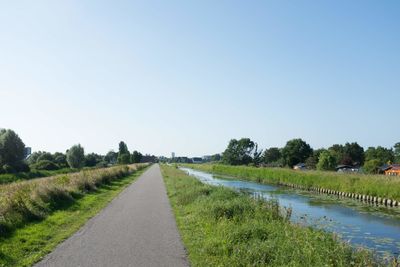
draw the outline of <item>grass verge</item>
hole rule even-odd
[[[241,179],[262,183],[278,184],[279,182],[297,184],[307,188],[318,187],[342,192],[359,194],[386,198],[400,201],[400,177],[380,175],[347,174],[331,172],[313,171],[298,171],[280,168],[261,168],[242,166],[233,166],[217,164],[183,164],[184,166],[213,173],[238,177]]]
[[[44,256],[50,252],[61,242],[67,238],[83,226],[86,221],[95,215],[100,211],[115,197],[125,188],[144,172],[144,168],[129,175],[98,186],[95,190],[80,195],[71,203],[65,203],[57,208],[58,209],[42,220],[29,222],[22,227],[14,230],[13,232],[5,236],[0,236],[0,266],[29,266],[38,261]]]
[[[183,241],[187,249],[191,266],[378,266],[371,253],[364,250],[355,250],[348,245],[337,240],[334,235],[322,231],[296,225],[289,222],[290,213],[283,214],[277,203],[273,201],[256,200],[227,188],[205,185],[176,168],[163,165],[162,171],[170,200]]]

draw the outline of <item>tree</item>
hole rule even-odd
[[[143,155],[139,152],[135,150],[132,154],[132,163],[140,163],[141,160]]]
[[[67,152],[67,161],[70,167],[73,168],[81,168],[83,167],[85,163],[84,148],[79,144],[71,147]]]
[[[331,151],[327,150],[326,150],[322,152],[321,151],[318,162],[316,167],[317,167],[318,170],[335,170],[335,168],[337,164],[337,160],[335,156]]]
[[[125,142],[121,141],[120,140],[119,147],[119,152],[120,156],[122,154],[129,154],[129,151],[127,146]]]
[[[124,154],[119,154],[117,160],[119,164],[130,164],[131,162],[131,155],[126,153]]]
[[[394,147],[394,159],[396,163],[400,163],[400,142],[399,142],[395,144]]]
[[[25,152],[25,145],[18,135],[12,130],[8,130],[2,129],[0,132],[0,168],[7,172],[12,171],[19,171],[26,170],[26,165],[24,164]]]
[[[54,162],[54,158],[52,154],[48,152],[43,152],[37,159],[36,161],[38,161],[36,162],[46,160],[49,161]]]
[[[98,163],[102,161],[103,157],[99,155],[94,153],[92,153],[85,156],[85,166],[89,167],[93,167],[97,165]]]
[[[54,163],[56,163],[60,168],[64,168],[68,166],[67,159],[66,155],[62,153],[58,152],[57,152],[53,154],[54,158]]]
[[[34,152],[28,157],[27,162],[29,165],[37,163],[39,157],[45,153],[47,152],[37,151],[35,152]]]
[[[353,165],[360,164],[361,166],[364,162],[364,149],[356,142],[352,142],[354,143],[346,143],[344,147],[344,152],[347,157],[351,159]]]
[[[119,164],[127,164],[131,163],[131,156],[127,146],[122,140],[119,144],[119,151],[117,160]]]
[[[306,163],[307,168],[312,169],[316,169],[319,158],[322,152],[327,151],[326,149],[322,148],[320,149],[314,150],[312,155],[308,158],[307,158],[305,163]]]
[[[365,160],[366,162],[374,160],[377,160],[379,163],[381,165],[393,162],[394,160],[394,154],[392,149],[388,149],[380,146],[376,147],[369,147],[365,152]]]
[[[215,154],[211,156],[211,161],[216,162],[216,161],[220,161],[221,159],[221,155],[219,154]]]
[[[294,139],[287,142],[285,147],[282,150],[282,157],[284,161],[284,164],[290,166],[288,167],[292,167],[297,164],[303,162],[311,155],[312,155],[313,151],[309,144],[306,143],[306,142],[301,139]]]
[[[234,139],[230,140],[228,146],[224,152],[222,158],[225,163],[232,165],[246,165],[252,162],[253,162],[253,156],[255,151],[256,153],[255,147],[257,149],[255,143],[248,138],[243,138],[239,140]]]
[[[105,161],[110,164],[115,164],[117,161],[118,155],[119,154],[113,151],[109,151],[104,158]]]
[[[372,160],[367,160],[364,165],[364,168],[365,172],[372,174],[374,174],[378,173],[378,170],[379,168],[382,164],[380,160],[376,159],[370,159]]]
[[[282,155],[280,149],[276,147],[272,147],[270,148],[265,150],[264,154],[263,155],[263,162],[267,164],[276,162],[280,160]]]

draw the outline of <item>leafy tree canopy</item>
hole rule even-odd
[[[312,155],[313,151],[309,144],[308,144],[304,141],[301,139],[294,139],[287,142],[285,147],[282,150],[282,157],[284,161],[284,164],[289,166],[292,167],[297,164],[303,162],[305,162],[308,157]]]
[[[257,147],[256,143],[252,141],[248,138],[243,138],[239,140],[234,139],[230,140],[228,146],[224,152],[222,158],[225,163],[233,165],[245,165],[249,164],[253,162],[253,158],[254,156],[258,159],[260,155],[260,151],[257,151]]]
[[[67,152],[67,161],[70,167],[73,168],[81,168],[83,167],[85,163],[84,148],[79,144],[71,147]]]

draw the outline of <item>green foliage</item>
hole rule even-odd
[[[311,171],[301,172],[289,169],[281,168],[258,168],[242,166],[231,166],[219,164],[182,164],[191,168],[239,178],[244,180],[248,180],[260,183],[272,184],[287,183],[300,185],[306,188],[316,187],[350,193],[354,193],[392,199],[400,201],[400,185],[399,180],[396,176],[372,175],[349,173],[343,173],[320,171]]]
[[[48,161],[54,162],[54,158],[52,154],[48,152],[46,152],[42,153],[37,159],[36,162],[47,160]]]
[[[282,157],[284,161],[284,164],[290,166],[288,167],[292,167],[297,164],[303,162],[305,162],[308,157],[311,156],[313,151],[309,144],[308,144],[304,141],[301,139],[294,139],[287,142],[285,147],[282,150]]]
[[[375,160],[375,162],[379,162],[380,165],[391,163],[394,161],[394,154],[392,149],[388,149],[380,146],[376,147],[369,147],[365,152],[365,159],[367,162],[370,161]]]
[[[375,159],[371,159],[367,161],[366,161],[364,165],[364,168],[365,172],[372,174],[374,174],[378,173],[378,170],[381,165],[382,167],[382,164],[381,160]]]
[[[59,169],[59,166],[53,162],[49,160],[39,160],[38,162],[30,166],[34,169],[39,170],[55,170]]]
[[[109,151],[104,158],[105,161],[110,164],[114,164],[117,163],[118,153],[113,151]]]
[[[248,138],[243,138],[239,140],[234,139],[230,140],[227,148],[223,153],[222,160],[226,163],[232,165],[245,165],[249,164],[253,162],[253,156],[258,161],[260,158],[260,153],[257,149],[257,144]]]
[[[395,144],[394,147],[394,159],[396,163],[400,163],[400,142],[399,142]]]
[[[0,235],[0,266],[32,266],[36,262],[40,260],[60,243],[67,239],[71,235],[77,231],[91,218],[99,212],[115,197],[125,188],[131,184],[143,171],[137,171],[132,175],[122,177],[124,178],[110,179],[106,186],[98,186],[95,191],[67,195],[64,191],[56,190],[49,190],[49,196],[41,194],[44,199],[54,199],[65,198],[47,206],[49,212],[41,219],[32,223],[28,223],[14,230],[11,235]],[[65,176],[63,180],[59,180],[65,183]]]
[[[130,164],[131,162],[131,155],[129,154],[120,154],[118,155],[118,159],[117,159],[119,164]]]
[[[67,152],[67,161],[70,167],[78,169],[83,167],[85,163],[84,148],[79,144],[71,147]]]
[[[334,170],[337,165],[337,160],[333,153],[332,153],[328,150],[321,152],[319,156],[319,160],[316,167],[317,167],[318,170],[326,171],[331,170],[331,171]]]
[[[132,163],[140,163],[141,160],[143,156],[141,153],[135,150],[132,154]]]
[[[191,266],[373,266],[377,265],[368,251],[355,251],[350,246],[340,242],[332,234],[306,227],[302,227],[289,223],[290,211],[279,207],[276,201],[255,200],[245,195],[223,187],[214,187],[204,184],[197,180],[172,167],[162,166],[162,170],[171,204],[173,208],[181,235],[189,256]],[[256,169],[247,167],[226,166],[233,169]]]
[[[12,130],[8,130],[2,129],[0,132],[0,174],[2,171],[7,173],[17,171],[15,172],[21,171],[26,169],[25,163],[23,161],[25,157],[25,145],[17,134]]]
[[[67,158],[65,154],[59,152],[55,152],[57,153],[54,153],[53,158],[54,156],[54,163],[58,165],[61,169],[62,168],[68,167]]]
[[[92,153],[85,156],[85,166],[89,167],[93,167],[97,165],[97,164],[103,160],[103,157],[97,154],[93,153]]]
[[[279,148],[275,147],[271,147],[271,148],[265,150],[264,154],[263,155],[263,159],[264,163],[268,164],[278,162],[280,159],[281,161],[282,154],[281,156],[281,151]]]
[[[130,154],[130,153],[127,146],[125,142],[121,141],[120,140],[119,147],[119,155],[124,154]]]

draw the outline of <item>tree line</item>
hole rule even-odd
[[[334,170],[339,165],[362,166],[365,171],[369,173],[376,173],[381,165],[387,164],[400,163],[400,142],[396,143],[392,148],[385,148],[381,146],[373,147],[368,147],[366,150],[356,142],[341,144],[335,144],[328,148],[313,149],[310,145],[300,138],[289,140],[283,148],[273,147],[268,148],[263,151],[258,149],[258,144],[248,138],[237,139],[231,139],[226,149],[222,154],[222,161],[227,164],[234,165],[256,165],[254,166],[264,165],[272,167],[292,167],[297,164],[301,163],[305,163],[308,169],[327,170]]]
[[[135,150],[131,155],[125,142],[121,141],[119,144],[119,152],[110,151],[105,155],[101,155],[94,153],[85,154],[84,148],[80,144],[74,145],[64,153],[60,152],[53,153],[42,151],[38,151],[33,153],[27,157],[25,150],[25,144],[18,135],[12,129],[2,129],[0,132],[0,173],[28,172],[31,170],[55,170],[67,168],[79,169],[85,167],[104,167],[116,164],[124,164],[137,163],[141,162],[143,155]]]

